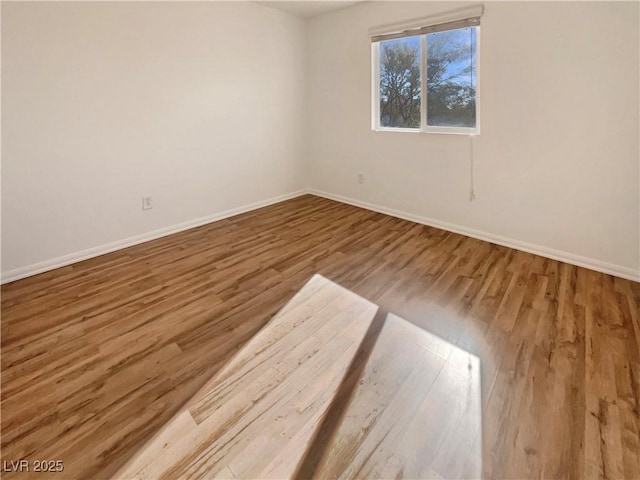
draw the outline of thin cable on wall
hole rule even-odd
[[[470,165],[470,176],[469,180],[470,182],[469,197],[469,201],[475,201],[474,182],[474,154],[473,141],[474,135],[469,135],[470,147],[470,153],[469,157]]]

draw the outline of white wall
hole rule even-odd
[[[480,56],[481,135],[474,140],[476,200],[469,203],[469,137],[452,135],[375,132],[370,130],[371,93],[369,28],[450,10],[453,3],[399,2],[371,2],[311,19],[308,32],[309,164],[311,186],[319,191],[403,212],[411,216],[469,233],[631,277],[640,277],[639,102],[639,3],[487,2],[482,20]],[[365,185],[356,183],[357,172],[365,173]]]
[[[294,192],[308,184],[318,191],[471,234],[631,277],[640,277],[639,74],[639,3],[486,2],[481,35],[481,135],[475,139],[476,200],[469,203],[469,140],[466,136],[371,132],[370,127],[370,27],[448,10],[461,4],[393,1],[365,3],[306,21],[254,3],[179,2],[101,3],[2,3],[2,274],[4,281],[146,238]],[[141,196],[153,195],[154,209],[142,212]],[[367,176],[364,186],[355,182],[358,171]]]
[[[81,251],[97,252],[107,244],[121,246],[124,239],[140,239],[151,232],[294,192],[304,186],[301,161],[305,109],[305,21],[254,3],[177,2],[103,3],[31,3],[5,2],[2,9],[2,269],[5,280],[76,258]],[[153,195],[154,209],[142,212],[141,196]]]

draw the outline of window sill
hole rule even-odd
[[[461,135],[479,135],[480,132],[479,128],[468,128],[446,127],[428,127],[423,129],[421,128],[400,128],[378,127],[371,129],[375,132],[383,132],[406,133],[448,134]]]

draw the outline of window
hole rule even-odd
[[[478,102],[478,71],[477,62],[479,17],[454,21],[446,23],[372,36],[373,74],[373,129],[378,130],[456,133],[479,133]]]
[[[416,36],[381,42],[379,49],[379,101],[379,123],[380,127],[401,128],[420,128],[421,124],[422,69],[421,64],[421,37]]]

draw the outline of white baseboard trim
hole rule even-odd
[[[604,273],[638,282],[640,282],[640,271],[630,268],[550,248],[521,241],[506,237],[429,218],[416,215],[347,197],[309,188],[307,193],[336,201],[421,224],[429,226],[515,249]]]
[[[2,273],[0,284],[4,284],[119,250],[169,235],[217,221],[297,197],[307,193],[402,219],[456,233],[500,245],[534,254],[630,280],[640,282],[640,271],[625,267],[521,241],[498,235],[428,218],[315,189],[310,188],[279,196],[160,229],[41,262]]]
[[[228,210],[149,232],[124,239],[55,258],[2,273],[0,283],[3,284],[31,276],[92,258],[176,233],[224,219],[287,200],[306,194],[307,190],[300,190],[291,193],[256,202],[240,207]]]

